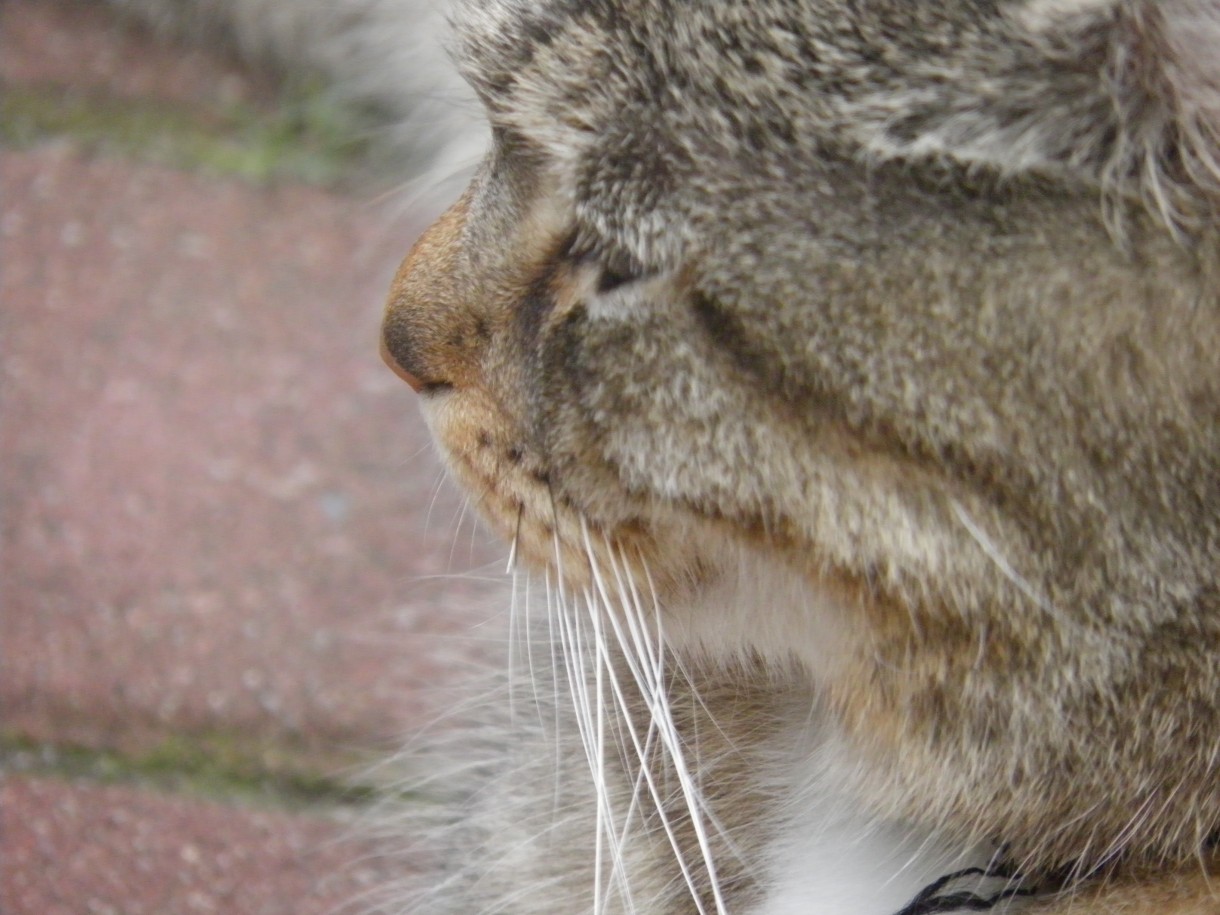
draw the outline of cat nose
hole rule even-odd
[[[392,352],[383,333],[380,342],[380,354],[383,361],[392,372],[405,382],[418,394],[422,391],[424,384],[420,379],[401,365]]]
[[[470,355],[453,341],[463,338],[459,332],[466,313],[459,263],[461,232],[466,216],[466,205],[464,197],[438,219],[418,240],[404,259],[392,283],[381,327],[380,352],[387,366],[417,393],[443,390],[466,379],[470,371]]]

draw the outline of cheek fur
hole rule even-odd
[[[718,580],[718,564],[708,561],[724,538],[724,534],[695,519],[657,510],[651,518],[619,513],[611,523],[598,520],[566,493],[499,401],[476,387],[441,394],[428,403],[424,413],[454,477],[494,532],[510,545],[510,556],[532,570],[545,570],[572,591],[608,586],[615,592],[634,592],[664,607],[690,604]]]

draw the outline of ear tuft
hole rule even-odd
[[[1220,0],[1140,0],[1124,5],[1114,25],[1108,76],[1117,120],[1114,146],[1101,176],[1108,187],[1117,190],[1136,189],[1148,205],[1177,233],[1196,231],[1220,215]]]
[[[921,57],[902,61],[902,84],[897,87],[879,82],[880,89],[853,101],[848,119],[866,153],[883,158],[947,157],[969,165],[981,164],[1008,175],[1044,169],[1071,173],[1100,188],[1115,235],[1122,235],[1123,213],[1131,201],[1141,202],[1179,238],[1187,238],[1220,219],[1220,0],[1029,0],[1005,7],[997,19],[981,19],[960,31],[961,43],[942,58]]]

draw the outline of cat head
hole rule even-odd
[[[616,243],[647,266],[679,260],[685,225],[708,194],[711,162],[730,172],[787,176],[826,156],[921,162],[939,159],[1004,175],[1037,171],[1100,190],[1117,223],[1125,206],[1140,200],[1177,232],[1200,227],[1214,217],[1220,190],[1220,61],[1220,8],[1208,0],[1033,0],[987,3],[836,2],[675,4],[648,0],[632,3],[464,3],[458,15],[458,61],[482,99],[501,142],[530,147],[544,160],[573,208],[572,219],[590,242]]]
[[[1040,493],[1039,524],[1078,510],[1052,480],[1077,464],[1088,478],[1113,436],[1164,424],[1152,418],[1166,404],[1183,413],[1168,424],[1188,429],[1210,383],[1210,357],[1196,352],[1214,333],[1212,273],[1220,113],[1219,4],[1203,2],[836,3],[637,3],[467,2],[457,12],[457,59],[486,106],[495,144],[465,197],[408,259],[388,313],[385,339],[396,360],[436,390],[478,376],[528,441],[508,453],[538,453],[547,487],[599,524],[616,524],[666,503],[693,504],[703,516],[748,504],[750,524],[776,532],[808,507],[811,471],[792,452],[839,447],[849,454],[892,450],[899,466],[960,463],[1012,495],[985,494],[991,506]],[[763,409],[757,401],[781,404],[817,434],[797,444],[756,440],[735,426]],[[1139,449],[1151,475],[1167,450],[1191,451],[1173,439]],[[1059,440],[1104,425],[1111,429],[1092,445]],[[781,479],[802,497],[779,492]]]

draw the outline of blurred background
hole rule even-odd
[[[368,150],[332,98],[251,70],[221,52],[169,41],[94,1],[4,0],[0,5],[0,837],[0,909],[5,915],[338,912],[401,865],[379,859],[349,834],[371,784],[359,773],[432,716],[498,624],[503,549],[484,540],[470,511],[443,478],[411,393],[377,359],[377,327],[390,276],[429,215],[367,176]]]

